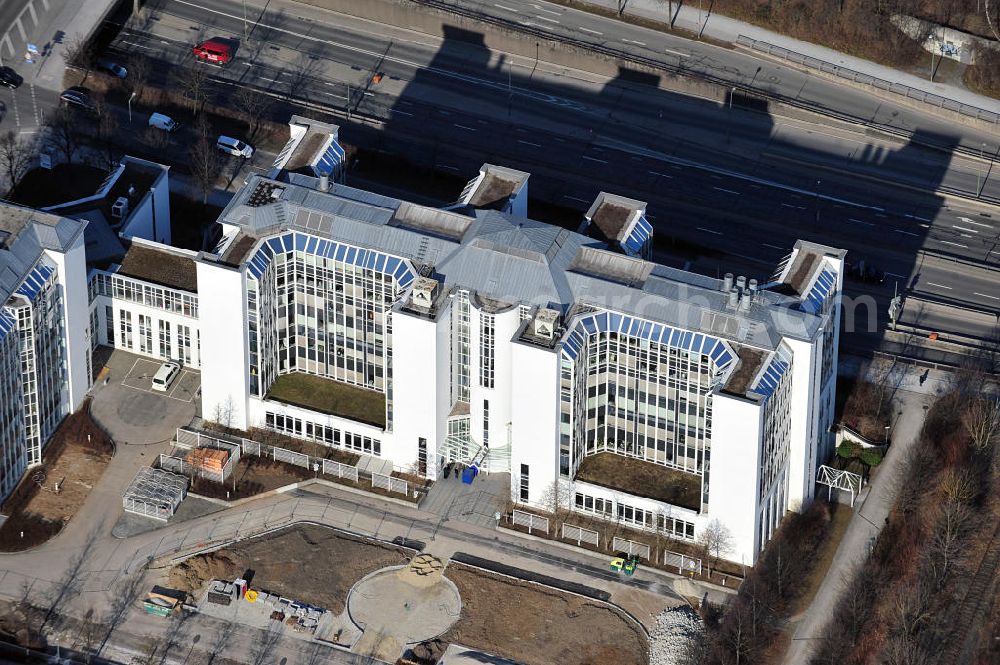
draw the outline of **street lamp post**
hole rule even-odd
[[[885,433],[885,443],[887,447],[889,440],[889,436],[890,426],[888,425],[884,427]]]
[[[132,124],[132,102],[137,95],[137,94],[134,90],[128,98],[128,103],[129,123]]]

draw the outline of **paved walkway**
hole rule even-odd
[[[852,517],[836,552],[830,568],[811,604],[798,620],[792,640],[783,660],[784,665],[800,665],[807,662],[816,640],[821,637],[827,621],[834,611],[846,584],[853,574],[855,566],[866,558],[883,527],[897,494],[899,483],[906,466],[905,461],[909,456],[923,423],[927,407],[934,401],[931,395],[900,390],[897,394],[895,426],[892,432],[890,447],[879,472],[874,479],[860,494]]]
[[[929,81],[901,71],[821,46],[776,33],[717,13],[709,14],[706,10],[709,3],[704,2],[704,9],[700,10],[697,3],[686,2],[677,10],[678,2],[669,3],[662,0],[629,0],[625,9],[626,14],[666,23],[670,22],[668,17],[670,5],[678,13],[673,26],[697,33],[704,27],[704,36],[731,43],[735,42],[740,34],[880,78],[910,86],[919,90],[943,96],[960,102],[1000,113],[1000,100],[992,99],[953,85]],[[617,0],[581,0],[581,2],[617,11]]]

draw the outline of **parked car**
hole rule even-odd
[[[126,78],[128,73],[127,69],[123,66],[112,61],[102,59],[97,61],[96,68],[100,70],[108,73],[118,78]]]
[[[861,259],[856,262],[848,264],[847,276],[864,283],[877,284],[884,284],[885,272],[863,259]]]
[[[96,106],[91,96],[91,91],[85,87],[75,86],[64,91],[60,96],[61,102],[69,106],[88,111],[94,111]]]
[[[157,371],[152,380],[152,389],[156,391],[166,392],[180,371],[180,367],[178,363],[171,361],[163,363]]]
[[[149,118],[148,125],[162,130],[171,133],[175,131],[180,127],[180,123],[179,123],[168,116],[163,114],[154,112]]]
[[[198,60],[205,62],[222,66],[230,62],[233,56],[232,46],[227,42],[217,38],[213,38],[193,47],[193,53]]]
[[[23,82],[23,77],[16,73],[13,69],[8,66],[2,66],[0,69],[0,84],[9,88],[14,89],[18,88]]]
[[[248,158],[252,157],[254,151],[253,147],[246,143],[237,139],[228,136],[220,135],[217,140],[216,146],[220,151],[233,156]]]

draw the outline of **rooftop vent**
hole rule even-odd
[[[410,298],[411,304],[415,307],[426,309],[430,309],[434,301],[438,285],[438,281],[424,277],[418,277],[415,281],[412,289]]]
[[[733,273],[729,272],[724,274],[723,287],[723,291],[728,292],[733,288],[734,282],[734,277]]]
[[[123,219],[128,215],[129,207],[128,197],[122,196],[116,199],[111,208],[111,214],[114,219]]]
[[[554,336],[559,322],[559,315],[558,311],[550,309],[540,309],[536,315],[533,322],[533,331],[535,336],[551,340]]]

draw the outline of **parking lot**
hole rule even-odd
[[[192,402],[197,395],[200,385],[200,373],[187,368],[181,368],[180,373],[173,379],[166,392],[152,390],[152,379],[164,361],[160,361],[136,356],[134,362],[121,380],[121,384],[130,388],[185,402]]]
[[[121,350],[112,350],[102,347],[95,354],[94,367],[97,377],[93,390],[92,414],[118,443],[145,444],[167,441],[171,439],[176,428],[189,423],[196,414],[200,385],[200,372],[183,367],[165,392],[152,390],[152,379],[163,361],[143,357]]]

